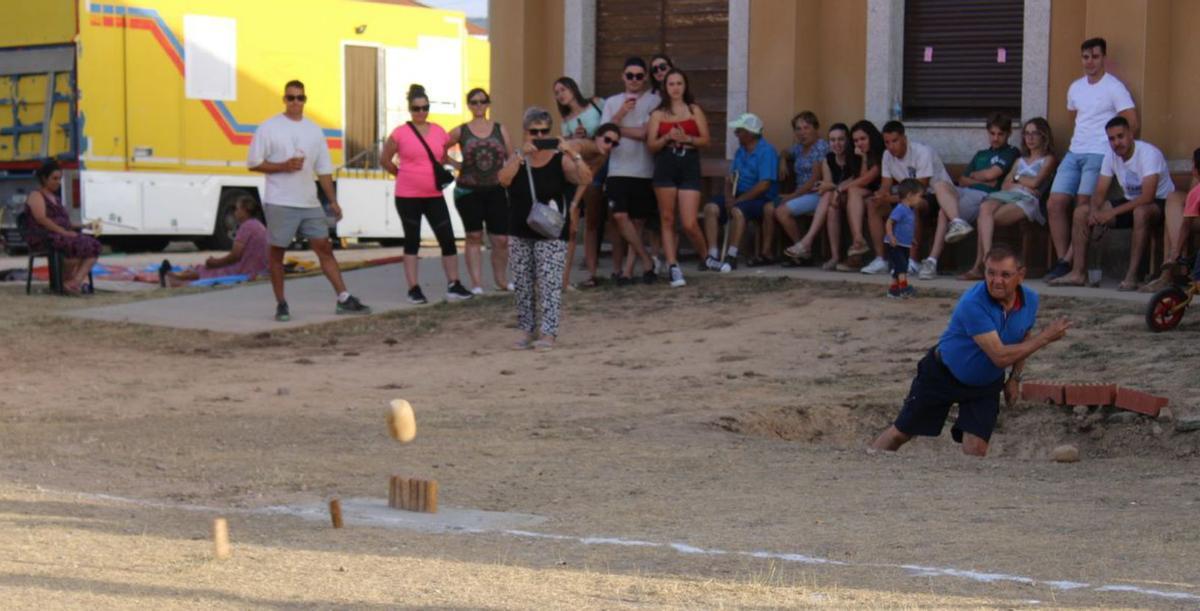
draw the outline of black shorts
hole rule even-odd
[[[682,190],[701,191],[701,169],[699,152],[693,148],[686,148],[682,150],[683,155],[679,155],[673,147],[666,147],[656,154],[653,181],[653,186],[657,188],[675,188]]]
[[[657,201],[653,192],[651,179],[627,177],[617,177],[609,176],[606,181],[606,194],[613,214],[626,213],[631,218],[644,220],[658,217]]]
[[[893,425],[905,435],[939,436],[948,415],[951,405],[957,403],[959,407],[958,418],[951,430],[954,441],[961,443],[963,431],[989,441],[998,417],[1000,395],[1003,389],[1003,376],[994,383],[983,386],[967,385],[957,381],[932,348],[918,363],[918,372],[912,383],[900,414]]]
[[[461,218],[465,232],[478,232],[483,231],[485,223],[489,235],[508,235],[508,213],[507,196],[504,189],[497,187],[486,187],[471,190],[467,193],[460,196],[456,193],[455,206]]]
[[[1133,212],[1131,211],[1117,215],[1113,221],[1112,227],[1116,229],[1130,229],[1134,226]],[[1152,202],[1159,210],[1160,214],[1164,212],[1165,208],[1165,199],[1156,199]],[[1109,203],[1114,207],[1128,203],[1129,199],[1123,199],[1111,200]]]
[[[890,270],[894,279],[898,279],[899,274],[908,274],[908,263],[910,251],[910,246],[898,246],[890,244],[885,244],[885,250]]]

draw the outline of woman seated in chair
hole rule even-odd
[[[1021,157],[1015,164],[1003,184],[1002,190],[989,194],[987,199],[982,203],[977,221],[978,239],[977,258],[973,268],[959,277],[964,280],[983,280],[983,258],[991,249],[995,227],[1009,226],[1025,220],[1043,225],[1047,224],[1041,201],[1054,175],[1057,163],[1051,128],[1045,118],[1037,117],[1025,122],[1022,127]]]
[[[21,232],[31,252],[58,251],[63,256],[62,289],[66,294],[79,295],[91,269],[101,252],[101,243],[95,238],[80,232],[81,228],[72,224],[69,213],[61,204],[58,195],[62,182],[62,170],[56,161],[48,158],[35,173],[40,185],[38,190],[30,193],[27,199],[25,212],[21,216]]]
[[[179,287],[196,280],[238,275],[245,275],[251,280],[268,271],[268,235],[265,226],[258,218],[261,214],[258,202],[247,194],[236,200],[234,213],[239,225],[231,252],[221,257],[209,257],[204,264],[191,266],[178,272],[173,272],[171,262],[164,260],[159,272],[161,286]]]

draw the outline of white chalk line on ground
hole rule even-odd
[[[670,549],[680,554],[716,556],[720,555],[743,556],[804,564],[866,568],[900,569],[915,577],[951,577],[984,583],[1009,582],[1032,586],[1045,586],[1058,591],[1082,590],[1086,589],[1096,592],[1119,592],[1180,601],[1200,601],[1200,595],[1187,592],[1152,589],[1128,584],[1094,584],[1064,580],[1043,580],[1022,576],[962,569],[908,564],[850,562],[802,554],[764,551],[732,551],[697,547],[677,542],[666,543],[616,537],[585,537],[512,529],[442,528],[441,532],[468,534],[498,533],[513,537],[570,542],[586,545],[606,545]],[[220,508],[193,504],[161,502],[102,494],[62,491],[36,486],[37,492],[94,500],[128,504],[150,508],[183,510],[195,512],[252,515],[287,515],[310,520],[325,519],[325,515],[303,508],[284,506],[257,508]],[[400,528],[415,529],[412,525],[397,523]],[[1035,600],[1026,600],[1026,604],[1040,604]]]

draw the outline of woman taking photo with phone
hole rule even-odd
[[[505,290],[508,284],[506,271],[508,259],[507,228],[507,198],[498,181],[497,173],[505,162],[511,146],[509,135],[503,126],[487,118],[491,98],[483,88],[474,88],[467,95],[467,103],[473,115],[472,120],[451,130],[448,137],[447,149],[457,145],[461,147],[462,161],[454,192],[456,207],[466,232],[465,250],[467,269],[472,285],[471,292],[476,295],[482,294],[482,256],[483,234],[485,225],[491,241],[491,262],[495,285],[498,290]]]
[[[567,213],[565,196],[569,185],[587,185],[592,175],[583,162],[580,154],[566,140],[551,137],[552,119],[548,111],[536,106],[526,110],[523,117],[524,140],[499,173],[499,182],[507,191],[509,200],[510,262],[514,281],[518,323],[522,336],[513,348],[547,350],[554,346],[558,331],[568,226],[565,221],[556,235],[546,235],[544,225],[530,225],[529,219],[535,205],[547,205],[557,211],[560,220],[565,219]],[[538,333],[540,317],[540,338]]]
[[[380,162],[384,169],[395,176],[395,203],[404,231],[404,266],[408,287],[408,302],[422,305],[428,301],[419,284],[419,258],[421,219],[425,218],[435,233],[442,253],[442,264],[448,283],[446,298],[451,301],[468,299],[474,296],[458,281],[457,252],[449,212],[442,190],[446,185],[441,183],[437,170],[444,161],[448,136],[442,127],[428,121],[430,103],[423,85],[412,84],[407,95],[411,120],[395,129],[383,146]]]
[[[659,210],[663,250],[666,259],[671,287],[681,287],[686,285],[678,260],[678,241],[675,231],[676,201],[683,231],[688,237],[697,253],[705,253],[709,250],[698,222],[698,215],[701,202],[701,171],[699,150],[708,145],[710,139],[707,119],[690,92],[686,75],[678,69],[671,69],[664,78],[665,94],[660,105],[651,114],[647,129],[647,145],[654,158],[653,184]]]

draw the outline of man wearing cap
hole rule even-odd
[[[999,396],[1002,391],[1009,407],[1015,402],[1025,361],[1030,355],[1064,336],[1072,324],[1065,318],[1057,319],[1036,335],[1030,335],[1036,321],[1039,299],[1035,292],[1022,286],[1026,268],[1020,256],[1005,245],[997,245],[985,256],[985,280],[971,288],[960,298],[938,343],[918,362],[917,373],[897,420],[872,443],[872,449],[894,451],[917,435],[939,437],[952,404],[958,404],[958,416],[951,432],[955,441],[961,443],[964,455],[985,456],[999,412]],[[1005,369],[1010,367],[1012,373],[1005,379]]]
[[[762,136],[763,124],[760,118],[751,113],[746,113],[728,123],[739,143],[731,168],[731,174],[726,177],[725,193],[706,205],[704,215],[706,239],[710,246],[705,265],[708,269],[725,272],[735,268],[738,250],[747,220],[762,220],[765,205],[775,202],[778,195],[778,176],[779,158],[776,149]],[[730,222],[728,250],[724,259],[720,259],[718,233],[719,225]]]
[[[605,100],[601,123],[615,123],[619,126],[622,146],[613,149],[610,155],[605,189],[614,221],[621,236],[631,247],[635,257],[641,260],[644,280],[649,284],[656,279],[652,260],[644,248],[641,238],[643,226],[647,220],[658,216],[657,202],[652,185],[654,162],[646,144],[646,127],[650,114],[661,102],[659,95],[649,90],[646,63],[639,57],[630,57],[625,62],[623,70],[624,91]],[[625,261],[622,279],[631,279],[634,260],[630,258]]]

